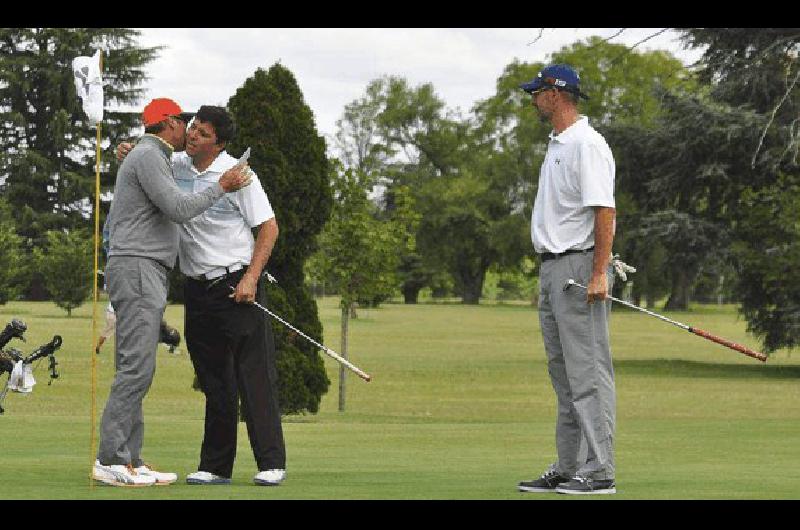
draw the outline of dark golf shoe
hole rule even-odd
[[[559,475],[552,466],[539,478],[534,480],[518,482],[518,490],[522,492],[529,492],[546,493],[555,492],[558,485],[569,481],[569,478]]]
[[[558,485],[555,489],[556,492],[566,494],[612,494],[616,493],[615,483],[615,479],[601,480],[595,480],[587,477],[575,476],[570,480]]]

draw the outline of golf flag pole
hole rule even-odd
[[[96,127],[96,168],[94,213],[95,221],[94,244],[93,304],[92,317],[91,374],[90,438],[90,470],[93,468],[96,450],[96,377],[97,367],[95,351],[97,340],[98,267],[100,200],[100,175],[101,153],[101,125],[103,117],[102,56],[102,50],[97,50],[93,57],[78,57],[73,60],[73,69],[76,92],[82,100],[82,107],[90,123]],[[95,485],[90,471],[90,486]]]
[[[101,132],[101,123],[96,123],[96,164],[95,197],[94,264],[94,274],[92,322],[92,341],[90,353],[91,359],[91,406],[90,413],[91,417],[90,446],[90,459],[93,469],[96,445],[96,381],[97,363],[95,349],[97,342],[97,315],[98,293],[98,248],[99,244],[100,190]],[[94,487],[94,481],[90,478],[90,485]],[[102,65],[102,55],[100,60]]]

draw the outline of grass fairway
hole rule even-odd
[[[61,377],[49,387],[45,360],[36,371],[37,384],[32,395],[10,394],[5,401],[6,413],[0,417],[0,477],[0,499],[565,499],[569,496],[517,493],[516,482],[536,476],[554,459],[554,395],[550,385],[536,312],[528,305],[384,305],[381,309],[363,310],[350,327],[350,359],[374,378],[370,384],[348,375],[347,412],[337,412],[338,363],[325,356],[331,386],[318,414],[285,417],[284,426],[288,456],[288,478],[277,488],[256,487],[251,480],[256,471],[244,424],[240,424],[238,452],[232,485],[215,487],[187,486],[184,475],[196,469],[203,426],[204,396],[190,389],[193,373],[187,353],[171,355],[160,345],[155,380],[145,401],[145,458],[159,467],[180,473],[179,482],[171,487],[131,488],[89,487],[92,305],[75,310],[71,319],[51,303],[14,303],[0,306],[0,327],[16,316],[28,323],[27,343],[10,343],[26,353],[60,333],[65,338],[59,356]],[[775,353],[766,365],[640,313],[615,310],[610,324],[617,386],[617,495],[607,499],[800,499],[800,461],[797,457],[800,421],[800,362],[786,352]],[[713,306],[671,316],[737,342],[756,347],[732,306]],[[97,424],[113,378],[113,338],[97,359]],[[326,345],[339,352],[339,312],[336,298],[318,300]],[[169,306],[166,319],[183,333],[183,306]],[[97,309],[100,329],[103,306]]]

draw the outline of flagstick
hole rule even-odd
[[[95,437],[96,425],[96,358],[95,349],[97,342],[97,313],[98,291],[98,256],[100,205],[100,172],[101,150],[101,123],[97,122],[96,127],[96,165],[95,208],[94,259],[94,288],[92,326],[92,343],[90,351],[91,361],[91,408],[90,453],[90,470],[93,470],[96,452],[96,441]],[[102,77],[102,49],[99,57],[100,71]],[[90,471],[90,488],[94,488],[94,481],[92,477],[92,471]]]

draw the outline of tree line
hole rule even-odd
[[[227,102],[241,132],[229,149],[234,155],[251,146],[251,165],[260,176],[281,221],[281,235],[268,268],[279,281],[270,296],[286,317],[318,339],[323,334],[309,282],[322,283],[342,296],[343,317],[359,305],[375,305],[397,294],[407,303],[417,303],[424,288],[436,296],[456,296],[469,305],[479,303],[489,276],[500,279],[506,293],[530,292],[539,266],[530,242],[530,215],[549,132],[518,85],[532,78],[546,63],[514,61],[503,68],[494,93],[467,111],[448,108],[431,83],[412,86],[403,76],[384,75],[368,83],[363,94],[344,108],[329,150],[291,72],[279,64],[255,72]],[[786,281],[798,268],[798,113],[798,29],[680,29],[684,45],[705,50],[699,63],[688,67],[665,51],[640,51],[595,37],[566,46],[548,58],[548,63],[568,62],[580,72],[589,99],[580,110],[607,139],[617,160],[617,232],[614,251],[639,269],[628,288],[636,304],[651,306],[666,298],[666,309],[687,309],[691,300],[710,301],[720,294],[739,303],[750,330],[763,339],[766,350],[795,346],[800,335],[799,288]],[[92,281],[92,200],[94,176],[94,132],[84,118],[72,83],[71,60],[103,45],[106,103],[135,104],[141,99],[145,68],[160,49],[139,47],[135,30],[100,28],[0,28],[0,301],[53,299],[69,312],[90,296]],[[328,384],[319,356],[278,327],[279,371],[303,383],[286,385],[286,410],[315,410]],[[106,112],[100,185],[106,194],[112,190],[117,167],[112,148],[130,137],[138,122],[136,113]],[[170,298],[179,301],[181,278],[174,273]]]
[[[0,305],[15,299],[52,300],[69,312],[89,298],[93,285],[93,200],[95,173],[95,130],[86,122],[73,84],[71,62],[75,56],[91,56],[98,47],[104,48],[104,87],[106,107],[122,103],[136,103],[141,99],[145,65],[155,57],[159,49],[138,47],[136,30],[100,28],[0,28],[0,196]],[[238,136],[227,148],[235,157],[251,146],[250,166],[256,171],[280,221],[281,234],[267,267],[279,284],[267,286],[271,309],[320,342],[323,331],[313,297],[304,283],[303,264],[316,247],[315,238],[330,215],[332,199],[324,138],[317,131],[312,114],[292,73],[278,63],[267,70],[259,69],[230,97],[227,106],[237,124]],[[280,403],[283,413],[316,412],[329,384],[322,359],[314,347],[274,321]],[[139,113],[105,112],[100,177],[103,199],[100,215],[101,225],[107,214],[118,168],[113,149],[123,140],[129,141],[139,123]],[[171,301],[180,297],[180,277],[177,268],[171,274]]]
[[[721,298],[739,303],[750,330],[762,339],[766,350],[795,346],[800,330],[800,309],[796,290],[785,282],[798,269],[798,224],[794,214],[798,196],[798,56],[800,33],[797,29],[680,29],[684,45],[704,49],[701,61],[688,67],[665,51],[642,52],[595,37],[566,46],[548,58],[548,63],[569,63],[579,71],[589,99],[580,109],[605,136],[616,158],[617,233],[613,250],[639,269],[627,287],[635,303],[652,307],[665,298],[665,310],[688,310],[690,301],[711,302]],[[489,270],[521,283],[534,277],[538,265],[529,239],[530,215],[549,132],[518,85],[531,79],[545,64],[513,61],[497,80],[495,94],[475,104],[468,116],[447,107],[430,82],[413,87],[401,76],[384,76],[370,82],[362,96],[345,106],[334,142],[345,171],[378,197],[360,210],[394,228],[398,190],[406,190],[419,222],[403,236],[415,246],[397,244],[380,269],[378,255],[361,263],[363,273],[370,277],[391,274],[395,281],[366,287],[358,295],[367,304],[401,292],[406,303],[415,303],[423,287],[435,294],[460,296],[464,303],[478,304]],[[310,277],[344,293],[353,291],[342,279],[353,277],[342,268],[338,274],[318,265],[344,249],[324,236],[337,228],[331,223],[324,228],[321,254],[307,266]],[[355,213],[351,202],[337,201],[333,208]],[[614,290],[618,297],[625,286],[619,281]]]

